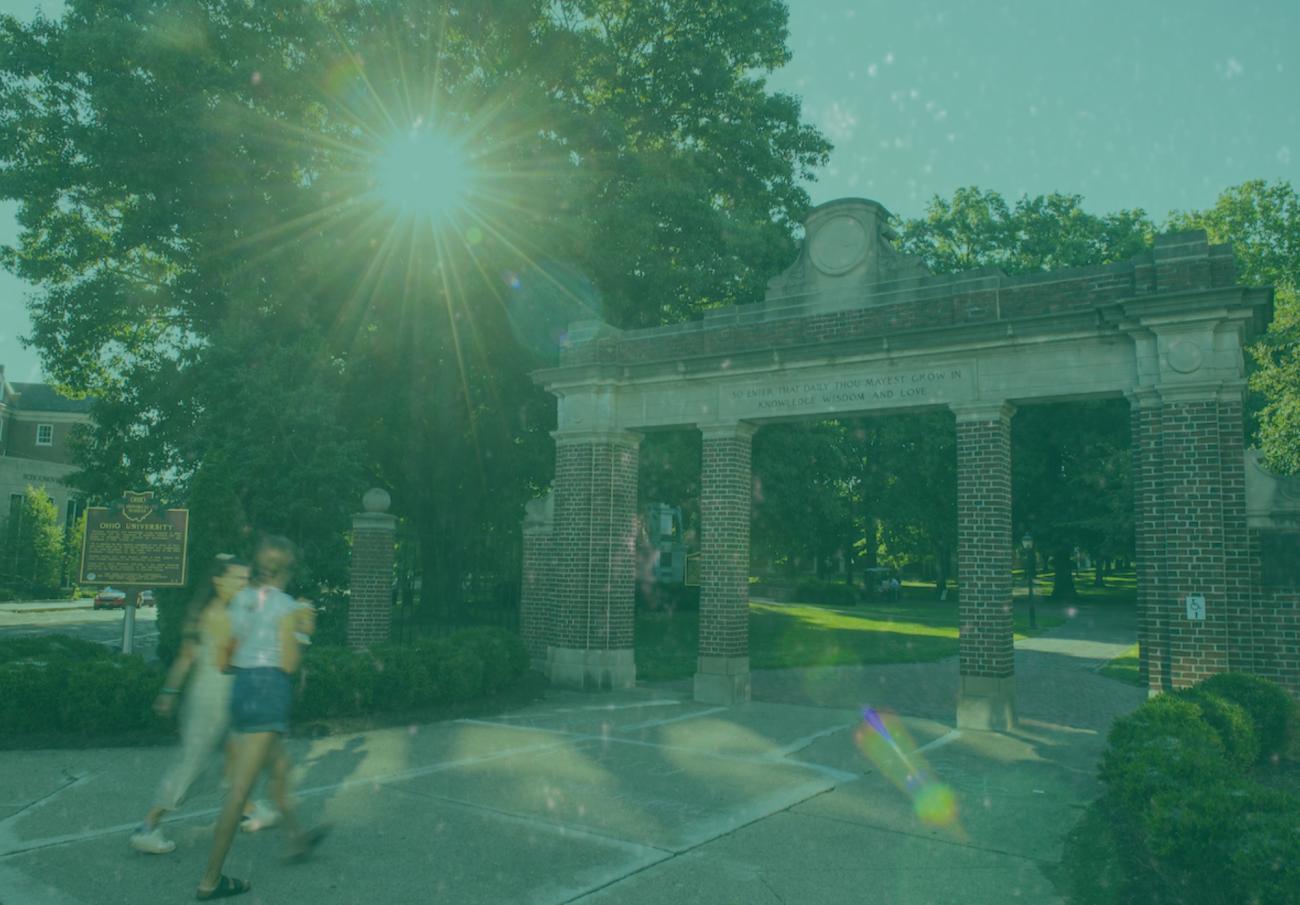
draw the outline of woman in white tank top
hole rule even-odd
[[[163,816],[179,806],[189,789],[206,768],[212,753],[225,741],[229,724],[232,676],[222,670],[218,660],[230,637],[228,606],[233,597],[248,584],[249,566],[230,555],[217,556],[209,572],[209,577],[192,602],[184,623],[182,646],[153,709],[161,715],[170,716],[175,710],[182,685],[186,689],[180,707],[180,756],[162,779],[153,806],[130,839],[131,847],[144,853],[163,854],[174,850],[176,843],[166,838],[158,825]],[[251,808],[267,812],[257,822],[270,823],[273,818],[265,804],[258,803]]]

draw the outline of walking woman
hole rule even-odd
[[[182,647],[168,674],[164,688],[153,706],[161,716],[172,716],[183,687],[185,691],[180,708],[181,755],[165,775],[157,791],[154,805],[129,840],[133,849],[150,854],[164,854],[175,850],[175,843],[165,837],[159,824],[163,816],[180,805],[190,788],[207,767],[213,753],[227,738],[232,677],[222,672],[217,665],[219,652],[227,645],[230,634],[228,604],[248,583],[249,567],[231,555],[217,556],[190,604],[182,628]],[[242,825],[249,830],[273,824],[277,815],[261,802],[249,808]]]
[[[219,654],[217,663],[235,671],[230,703],[233,738],[229,791],[216,825],[214,842],[207,869],[198,886],[195,898],[209,900],[242,894],[252,889],[248,882],[224,876],[221,871],[254,782],[264,768],[270,768],[269,790],[290,834],[288,861],[306,857],[325,835],[325,829],[301,830],[289,792],[290,758],[281,738],[288,731],[292,693],[292,675],[300,665],[302,641],[314,631],[314,610],[284,593],[296,561],[293,545],[285,538],[267,537],[259,545],[252,584],[237,595],[230,608],[231,641]]]

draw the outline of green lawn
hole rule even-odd
[[[847,608],[798,603],[750,602],[750,665],[756,669],[835,665],[934,661],[958,653],[957,600],[933,601],[933,587],[906,587],[904,600],[894,603],[871,603]],[[686,611],[668,613],[638,611],[636,626],[636,657],[638,677],[652,681],[692,676],[697,666],[698,612]],[[1052,611],[1038,612],[1039,630],[1062,624],[1064,617]],[[1016,638],[1028,634],[1026,608],[1018,603],[1015,609]]]
[[[1135,644],[1119,656],[1111,660],[1097,671],[1101,674],[1128,684],[1139,686],[1143,684],[1139,675],[1139,646]]]

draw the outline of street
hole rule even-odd
[[[0,604],[0,638],[49,634],[63,634],[108,645],[116,649],[120,648],[124,615],[121,609],[93,611],[89,600],[74,603],[65,601],[44,603]],[[137,608],[135,650],[147,659],[155,657],[158,637],[156,607]]]

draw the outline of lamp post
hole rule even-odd
[[[1023,556],[1028,593],[1029,615],[1029,629],[1037,629],[1033,582],[1034,580],[1034,554],[1033,550],[1034,544],[1032,536],[1027,530],[1022,539]]]

